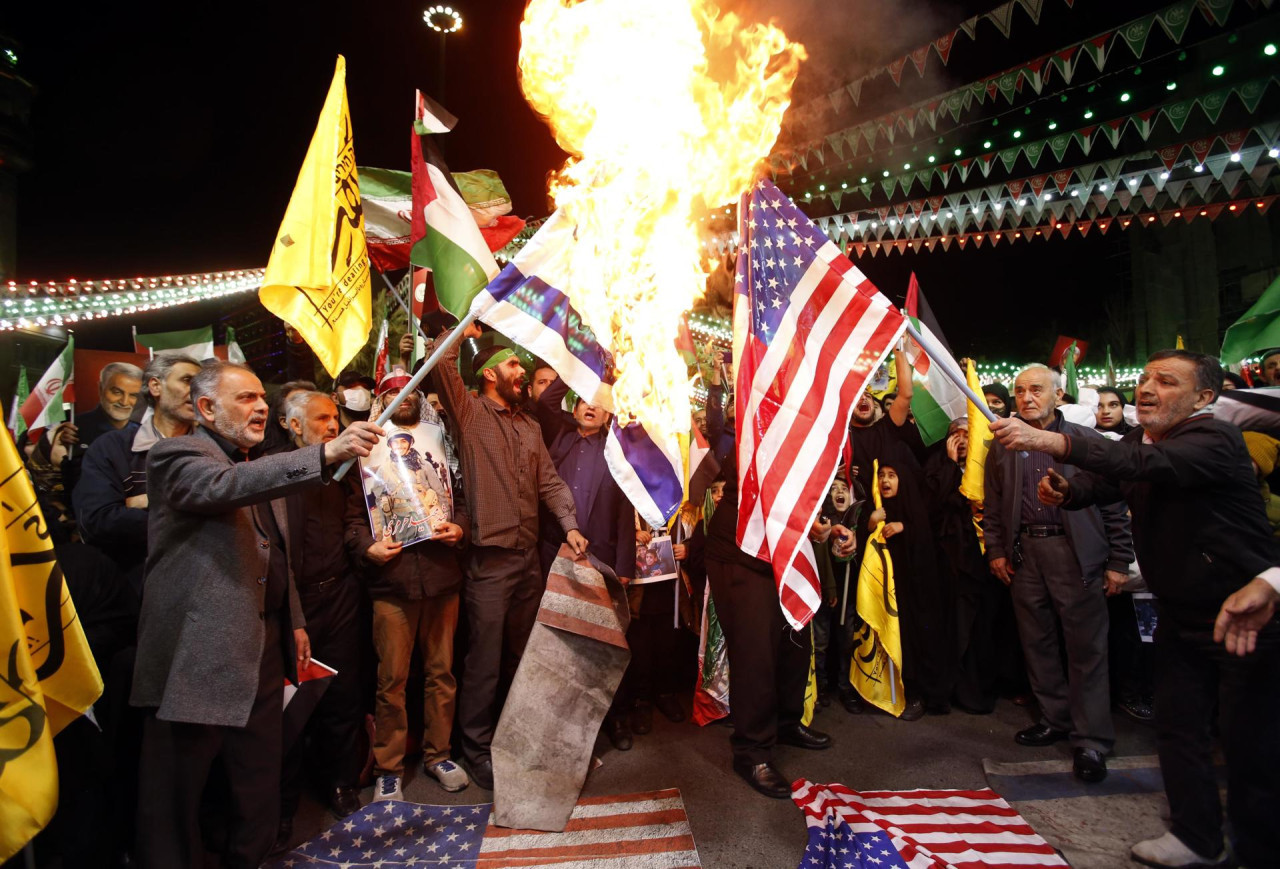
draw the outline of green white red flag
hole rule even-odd
[[[56,425],[65,419],[63,403],[74,399],[73,385],[74,379],[74,337],[69,337],[67,345],[44,373],[21,406],[21,414],[27,430],[31,433]]]
[[[19,375],[8,421],[8,427],[15,443],[18,444],[27,430],[25,420],[21,413],[21,407],[27,398],[30,392],[26,370],[24,366],[20,368]]]
[[[907,356],[913,368],[913,393],[911,410],[924,444],[930,445],[943,439],[952,420],[967,416],[967,399],[957,386],[943,374],[940,367],[913,342],[907,340]],[[904,312],[919,331],[927,337],[932,337],[935,345],[944,348],[949,352],[949,347],[919,288],[916,276],[911,273]],[[959,366],[952,357],[949,362],[959,371]]]
[[[213,327],[211,325],[191,330],[144,334],[134,332],[135,351],[139,353],[148,353],[151,357],[157,352],[168,350],[183,352],[198,360],[208,359],[214,357],[214,346]]]

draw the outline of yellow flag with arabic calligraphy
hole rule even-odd
[[[959,490],[962,495],[971,501],[982,502],[985,496],[985,486],[984,481],[986,457],[993,438],[987,417],[982,411],[986,408],[982,390],[972,360],[967,360],[966,383],[975,394],[984,401],[983,407],[979,408],[970,400],[967,407],[968,431],[968,449],[962,479]]]
[[[4,516],[4,533],[0,535],[0,863],[17,853],[49,822],[58,804],[58,782],[53,737],[90,707],[101,694],[104,686],[56,559],[52,541],[14,442],[7,435],[0,435],[0,510]]]
[[[861,696],[874,705],[896,716],[905,710],[905,694],[902,679],[902,647],[892,560],[883,534],[885,525],[883,521],[878,524],[868,539],[859,573],[856,599],[857,611],[863,622],[855,632],[850,681]],[[878,461],[873,463],[872,492],[876,511],[883,508],[878,485]]]
[[[336,377],[367,342],[372,322],[371,278],[345,82],[345,59],[339,55],[333,80],[271,253],[259,295],[262,305],[294,328],[310,346],[331,377]]]

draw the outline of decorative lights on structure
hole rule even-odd
[[[457,32],[462,26],[462,18],[459,12],[448,6],[434,5],[423,12],[423,20],[431,29],[439,33],[446,34]]]
[[[187,275],[113,280],[18,283],[10,280],[0,296],[0,331],[67,325],[95,319],[135,314],[185,304],[201,302],[260,289],[265,270],[261,268]]]

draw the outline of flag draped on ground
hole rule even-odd
[[[856,629],[850,675],[850,681],[860,695],[876,706],[894,715],[900,715],[906,706],[902,678],[902,647],[892,559],[883,533],[885,522],[881,521],[876,526],[867,541],[857,582],[856,609],[864,623]],[[871,486],[875,511],[882,509],[882,499],[877,482],[879,463],[874,461]]]
[[[162,351],[175,351],[185,353],[200,361],[214,356],[214,337],[212,325],[190,330],[143,334],[137,333],[136,328],[133,335],[136,352],[150,355]]]
[[[335,73],[287,209],[275,239],[259,295],[262,305],[297,330],[310,346],[330,376],[336,377],[367,341],[371,325],[371,276],[365,237],[364,220],[345,85],[345,59],[339,55]]]
[[[741,246],[737,261],[734,313],[734,357],[737,361],[736,415],[739,422],[738,453],[740,502],[736,540],[743,551],[771,562],[784,615],[796,629],[806,624],[821,603],[820,584],[808,532],[833,479],[855,400],[904,329],[904,318],[818,228],[772,183],[761,179],[743,198],[739,210]]]
[[[66,419],[62,404],[73,397],[73,393],[66,388],[74,383],[74,336],[69,335],[67,344],[40,378],[35,387],[22,403],[20,411],[27,430],[33,432],[56,424]]]
[[[0,739],[0,863],[13,856],[51,819],[58,801],[58,779],[53,737],[91,706],[104,687],[55,556],[53,544],[15,444],[8,437],[0,436],[0,503],[3,509],[5,531],[0,537],[0,701],[3,735]]]
[[[551,366],[574,392],[590,403],[614,412],[613,395],[607,381],[613,358],[573,306],[574,295],[595,291],[594,287],[582,286],[568,268],[569,258],[564,255],[575,242],[577,228],[561,210],[551,216],[508,265],[475,298],[471,308],[480,319]],[[664,526],[681,504],[684,491],[684,463],[678,435],[659,436],[640,421],[621,424],[616,414],[611,420],[605,448],[606,461],[616,482],[651,527]],[[437,287],[442,276],[437,272]]]
[[[418,91],[416,103],[416,116],[411,147],[412,186],[411,263],[432,269],[436,295],[441,307],[459,319],[464,316],[472,300],[500,270],[467,204],[430,138],[420,135],[421,131],[444,132],[452,129],[455,118]]]
[[[808,831],[808,843],[798,869],[821,867],[860,869],[973,869],[985,866],[1015,869],[1069,866],[1006,801],[990,789],[963,790],[854,791],[838,784],[817,784],[801,779],[793,785],[792,799],[804,813]]]
[[[966,383],[983,404],[981,408],[969,402],[967,406],[968,432],[967,455],[959,492],[966,498],[972,501],[983,502],[985,495],[984,477],[986,456],[992,440],[989,422],[983,411],[986,407],[985,398],[972,361],[967,359],[966,372]]]
[[[1219,358],[1230,364],[1235,364],[1266,349],[1280,345],[1280,278],[1276,278],[1267,288],[1253,305],[1234,323],[1226,330]]]
[[[951,422],[965,413],[966,399],[962,391],[941,372],[941,362],[933,360],[912,342],[908,342],[907,356],[913,368],[913,390],[911,410],[921,437],[927,446],[943,439]],[[935,346],[945,349],[950,356],[950,349],[919,287],[916,276],[911,273],[905,305],[906,314],[922,335],[933,338]],[[960,369],[953,359],[949,359],[956,371]]]
[[[635,869],[672,869],[701,866],[680,792],[674,789],[580,799],[564,832],[543,832],[499,827],[489,824],[491,805],[436,806],[396,801],[373,802],[321,835],[266,863],[267,869],[288,869],[319,865],[345,866],[354,869],[377,867],[449,866],[458,869],[499,869],[503,867],[574,869],[614,865]]]

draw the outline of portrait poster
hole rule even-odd
[[[369,457],[360,459],[361,477],[372,530],[375,540],[384,537],[389,530],[393,539],[407,545],[433,537],[433,527],[439,523],[453,521],[453,503],[443,426],[438,422],[421,421],[412,426],[385,425],[386,436],[373,449]]]
[[[678,576],[672,541],[669,536],[654,536],[647,545],[637,544],[636,573],[634,583],[638,585],[674,579]]]

